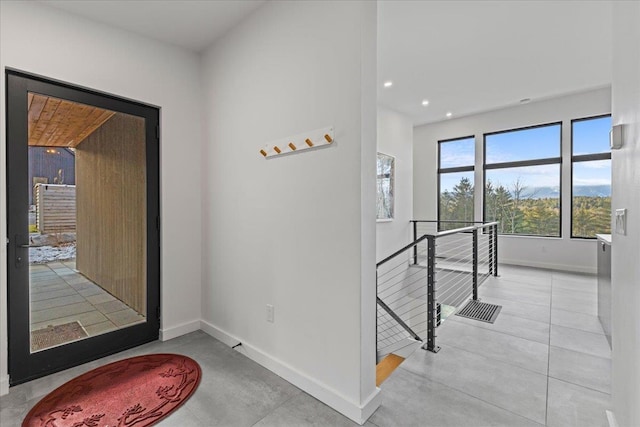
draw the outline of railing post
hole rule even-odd
[[[498,224],[496,224],[492,227],[493,229],[493,263],[493,275],[498,278]]]
[[[375,308],[376,306],[376,313],[374,321],[375,321],[376,344],[375,349],[375,355],[376,365],[378,362],[378,347],[379,343],[378,324],[378,307],[377,303],[378,297],[378,285],[379,281],[378,276],[378,268],[376,267],[376,303]]]
[[[414,257],[413,255],[414,260],[413,263],[414,265],[418,265],[418,254],[417,245],[415,245],[413,249]],[[417,239],[417,221],[413,221],[413,241],[415,242]]]
[[[435,284],[435,236],[428,236],[427,239],[427,343],[422,348],[432,352],[436,353],[441,349],[435,343],[436,336],[435,331],[437,324],[437,312]]]
[[[494,236],[493,229],[494,231],[494,226],[490,226],[489,229],[489,245],[488,249],[489,267],[489,275],[493,275],[494,271],[494,264],[493,260],[494,254],[493,255]],[[483,232],[484,234],[484,230],[483,228]]]
[[[478,300],[478,228],[474,228],[472,232],[472,258],[473,274],[472,278],[473,282],[473,300]]]

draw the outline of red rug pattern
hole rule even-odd
[[[142,427],[154,424],[174,411],[194,393],[201,379],[201,369],[197,362],[186,356],[174,354],[150,354],[126,359],[94,369],[71,380],[47,395],[32,408],[22,423],[22,427]]]

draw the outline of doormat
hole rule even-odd
[[[88,335],[78,321],[53,326],[49,326],[45,328],[37,330],[31,332],[31,351],[35,352],[56,346],[88,337]]]
[[[22,427],[115,426],[127,426],[144,427],[153,425],[177,409],[195,392],[201,377],[201,370],[197,362],[186,356],[174,354],[151,354],[126,359],[97,368],[71,380],[47,395],[32,408],[23,421]]]

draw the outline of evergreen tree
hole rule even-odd
[[[486,220],[499,222],[498,231],[502,234],[526,234],[548,236],[558,236],[560,232],[560,201],[558,197],[535,198],[535,192],[527,192],[527,188],[522,180],[518,179],[508,187],[498,183],[497,185],[488,179],[485,188],[485,198]],[[610,233],[611,211],[611,198],[595,196],[575,196],[573,202],[573,237],[594,237],[596,233]],[[441,225],[440,229],[461,228],[467,222],[473,221],[474,187],[469,179],[463,177],[451,191],[444,191],[440,198],[440,219],[445,220],[461,221],[458,223]]]
[[[464,176],[457,185],[453,187],[454,210],[452,219],[464,222],[473,222],[474,218],[474,205],[473,207],[474,200],[473,195],[474,191],[474,187],[469,179]]]

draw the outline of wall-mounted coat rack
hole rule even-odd
[[[270,142],[266,144],[259,150],[259,154],[265,158],[278,157],[276,156],[296,153],[311,149],[315,149],[325,147],[334,143],[334,132],[333,127],[328,127],[311,131],[275,141]]]

